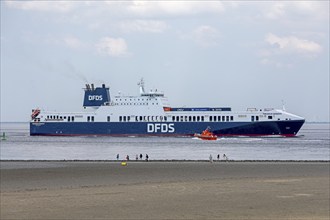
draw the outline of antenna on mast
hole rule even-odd
[[[286,111],[285,107],[285,103],[284,100],[280,100],[282,101],[282,110],[285,111]]]
[[[140,94],[144,94],[145,93],[144,86],[145,85],[144,80],[142,77],[140,81],[138,84],[140,87]]]

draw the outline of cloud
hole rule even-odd
[[[260,63],[263,65],[269,65],[274,66],[278,68],[290,68],[301,62],[306,62],[306,58],[308,59],[313,58],[319,55],[323,50],[320,44],[310,40],[299,38],[295,36],[287,36],[281,37],[276,35],[272,33],[268,33],[265,37],[264,42],[266,43],[264,48],[258,51],[261,58]]]
[[[6,1],[6,5],[9,7],[24,10],[28,10],[45,11],[62,12],[66,12],[70,11],[73,7],[73,2],[69,1]]]
[[[120,30],[124,32],[140,32],[157,33],[161,33],[168,29],[169,27],[167,23],[163,21],[153,20],[125,20],[127,21],[123,21],[118,24]]]
[[[100,39],[98,43],[96,43],[96,49],[99,54],[112,56],[113,57],[121,57],[129,55],[128,48],[126,42],[123,38],[117,38],[105,37],[101,39]]]
[[[295,19],[293,18],[300,19],[308,17],[313,20],[328,20],[329,14],[328,10],[329,8],[329,1],[285,1],[279,2],[268,2],[268,4],[258,4],[256,5],[263,14],[265,18],[274,20],[277,19]]]
[[[265,41],[272,46],[275,51],[282,53],[293,53],[302,54],[300,53],[306,54],[310,54],[312,55],[320,53],[322,51],[322,47],[318,44],[312,41],[307,40],[305,39],[301,39],[294,36],[280,37],[275,35],[275,34],[270,33],[265,37]]]
[[[190,39],[192,40],[198,45],[205,48],[210,47],[216,46],[220,43],[220,39],[221,35],[219,31],[215,28],[207,25],[203,25],[198,27],[191,32],[186,34],[181,35],[181,39]]]
[[[180,16],[196,14],[207,13],[218,13],[224,11],[224,6],[222,2],[214,1],[199,2],[197,1],[135,1],[121,2],[109,1],[105,3],[110,7],[119,6],[123,9],[122,10],[132,14],[141,16],[146,17],[155,16],[159,17],[160,16]]]

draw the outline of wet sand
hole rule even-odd
[[[329,186],[329,175],[330,167],[329,162],[172,162],[129,162],[127,166],[121,166],[120,162],[5,162],[1,161],[1,219],[329,219],[329,201],[330,197]]]

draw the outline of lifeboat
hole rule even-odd
[[[201,133],[201,134],[196,133],[195,132],[194,137],[198,137],[199,139],[206,140],[217,140],[217,136],[211,132],[210,128],[208,128]]]

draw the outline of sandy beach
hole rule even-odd
[[[170,162],[130,162],[125,166],[121,166],[120,162],[63,162],[59,161],[39,162],[11,162],[1,161],[1,219],[329,219],[329,169],[329,162]]]

